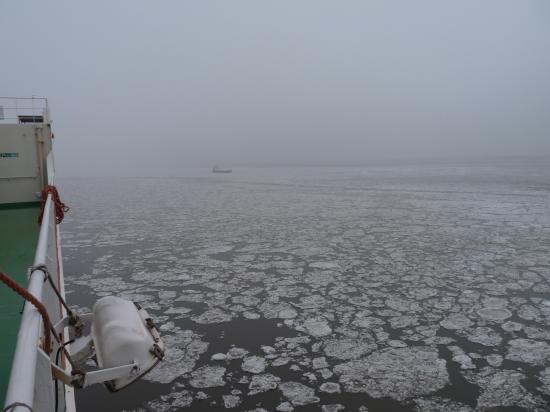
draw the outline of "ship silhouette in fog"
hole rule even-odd
[[[232,170],[230,169],[225,169],[221,168],[216,165],[212,168],[212,173],[232,173]]]

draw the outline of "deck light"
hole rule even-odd
[[[98,300],[94,306],[92,313],[79,316],[83,324],[91,324],[91,331],[89,335],[77,338],[71,346],[71,359],[81,365],[90,359],[94,359],[99,369],[90,371],[80,371],[71,378],[67,376],[61,377],[61,371],[57,368],[55,375],[65,382],[77,387],[85,387],[98,383],[105,383],[108,389],[114,392],[122,389],[140,378],[154,367],[164,356],[164,346],[157,329],[152,320],[144,309],[138,304],[113,296],[107,296]],[[67,319],[56,325],[56,330],[67,325]]]

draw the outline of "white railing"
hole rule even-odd
[[[40,342],[44,335],[43,325],[40,313],[32,304],[26,303],[22,315],[5,403],[6,406],[20,404],[28,405],[35,411],[55,412],[55,390],[52,378],[51,363],[54,359],[58,345],[54,342],[52,355],[46,354],[40,347]],[[51,195],[48,195],[44,208],[44,212],[34,262],[34,267],[45,265],[59,290],[63,292],[62,271],[58,240],[58,232]],[[59,301],[49,283],[44,281],[46,274],[41,269],[35,269],[30,275],[27,290],[44,304],[53,324],[59,321],[65,313]],[[59,410],[65,410],[64,387],[61,383],[58,387],[58,394]],[[49,184],[53,184],[53,159],[48,155],[48,164]],[[29,408],[22,406],[15,406],[8,411],[19,412],[28,412]]]
[[[5,123],[17,123],[21,120],[19,116],[30,116],[38,118],[41,117],[45,123],[49,123],[49,111],[47,98],[37,97],[22,98],[20,97],[4,97],[0,96],[0,124]]]

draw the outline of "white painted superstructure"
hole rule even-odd
[[[48,179],[46,167],[46,160],[52,149],[52,133],[47,99],[41,98],[22,99],[18,98],[0,98],[0,204],[10,203],[33,202],[38,201],[40,192],[47,183]]]

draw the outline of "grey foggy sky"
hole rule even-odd
[[[58,169],[64,175],[144,169],[151,171],[193,166],[264,164],[366,163],[379,158],[485,155],[550,155],[550,1],[502,0],[259,1],[150,1],[36,2],[0,0],[1,69],[0,74],[0,95],[48,96],[53,114]]]

